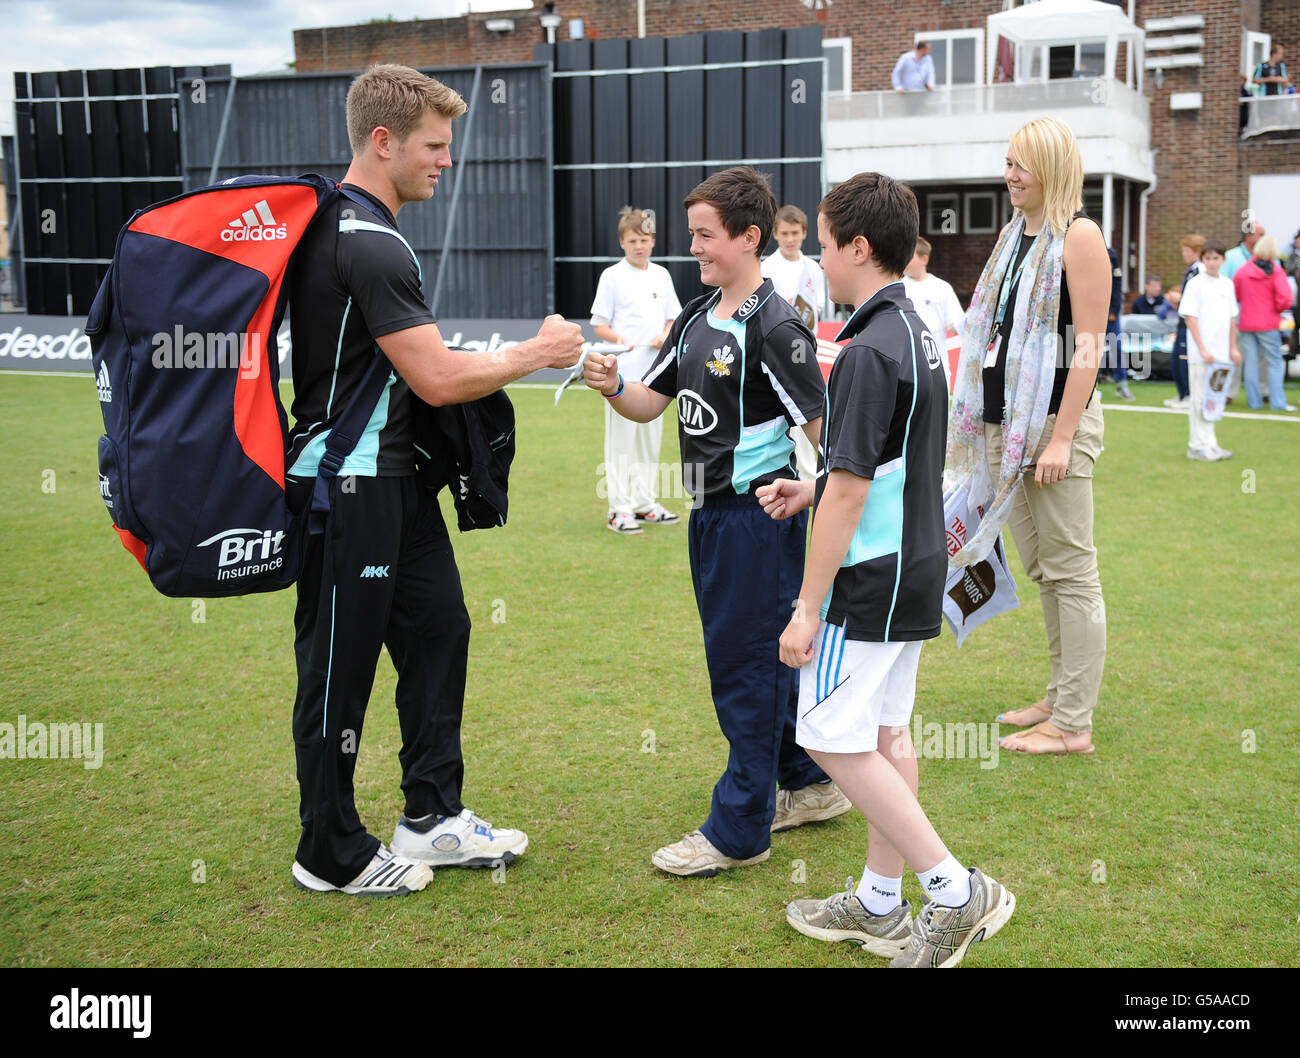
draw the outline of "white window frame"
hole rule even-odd
[[[972,83],[976,85],[984,84],[985,40],[985,30],[981,28],[964,29],[923,32],[915,32],[913,48],[922,41],[949,40],[971,38],[975,39],[975,79]],[[952,67],[952,47],[946,50],[947,67],[945,71],[945,81],[943,87],[952,87],[951,73]],[[938,83],[938,70],[936,70],[936,87],[940,87]]]
[[[1241,77],[1253,77],[1253,72],[1259,62],[1267,62],[1271,49],[1271,34],[1247,30],[1243,30],[1242,47],[1242,61]],[[1263,55],[1257,60],[1253,58],[1257,54]]]
[[[979,234],[994,233],[1000,230],[998,223],[999,205],[997,191],[984,191],[966,192],[963,196],[963,234]],[[992,223],[988,226],[975,227],[971,219],[971,207],[972,201],[977,199],[984,199],[990,204],[991,208]]]
[[[842,52],[842,66],[844,78],[844,87],[836,93],[827,88],[827,95],[849,95],[852,91],[852,37],[842,37],[840,38],[827,38],[822,41],[823,53],[829,47],[839,47]]]
[[[926,235],[934,235],[951,234],[943,231],[942,226],[936,227],[931,225],[931,218],[933,213],[932,204],[942,200],[948,202],[951,206],[941,206],[940,209],[947,208],[952,208],[955,214],[960,215],[961,203],[961,196],[956,193],[948,193],[927,193],[926,200]]]

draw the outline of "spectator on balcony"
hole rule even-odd
[[[1291,90],[1291,83],[1288,76],[1284,60],[1284,50],[1282,44],[1273,44],[1268,62],[1262,62],[1257,65],[1251,80],[1253,85],[1261,86],[1261,94],[1265,96],[1287,95]]]
[[[1176,386],[1177,397],[1164,402],[1166,406],[1180,410],[1188,410],[1190,406],[1187,351],[1187,330],[1180,314],[1178,328],[1171,356],[1171,373]],[[1185,265],[1185,271],[1179,291],[1169,290],[1168,300],[1177,308],[1190,279],[1202,271],[1200,255],[1207,237],[1197,234],[1192,234],[1184,237],[1180,242],[1180,249]]]
[[[917,43],[914,51],[901,53],[893,70],[891,81],[893,89],[897,92],[933,91],[935,84],[934,68],[929,43],[925,41]]]
[[[1103,414],[1096,383],[1112,282],[1107,250],[1100,227],[1081,213],[1083,169],[1078,143],[1070,127],[1055,117],[1035,119],[1012,134],[1004,173],[1014,213],[983,270],[965,319],[962,353],[955,381],[948,436],[946,484],[978,481],[984,468],[992,482],[984,497],[985,514],[976,532],[948,561],[951,570],[980,561],[989,553],[1004,526],[1010,528],[1027,574],[1039,587],[1050,665],[1050,679],[1043,698],[1031,706],[1001,714],[997,720],[1028,729],[999,742],[1003,749],[1031,753],[1091,753],[1092,721],[1103,674],[1106,649],[1105,611],[1093,538],[1093,467],[1103,447]]]
[[[1239,307],[1238,343],[1243,359],[1243,369],[1248,405],[1251,409],[1262,409],[1264,399],[1259,380],[1261,358],[1267,366],[1269,404],[1272,411],[1295,410],[1287,403],[1283,386],[1284,375],[1280,335],[1280,313],[1292,304],[1290,287],[1277,259],[1277,243],[1271,235],[1256,240],[1253,258],[1235,271],[1232,282]]]

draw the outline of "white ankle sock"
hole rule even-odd
[[[879,916],[888,914],[901,904],[901,876],[894,878],[887,878],[879,875],[864,867],[862,876],[855,890],[855,895],[870,914]]]
[[[917,875],[923,891],[934,901],[948,907],[960,907],[970,899],[969,873],[950,853],[943,861],[926,871],[918,871]]]

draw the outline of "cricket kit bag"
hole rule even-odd
[[[361,436],[390,375],[391,365],[380,353],[330,435],[310,503],[295,513],[285,498],[285,474],[288,422],[280,397],[277,338],[287,295],[285,280],[293,253],[309,226],[337,201],[337,185],[313,173],[298,179],[247,175],[189,192],[139,211],[120,232],[111,266],[95,297],[86,325],[105,430],[98,451],[100,493],[124,546],[140,563],[159,592],[172,597],[222,597],[278,590],[293,584],[301,569],[306,535],[322,532],[329,510],[329,484]]]

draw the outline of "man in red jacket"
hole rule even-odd
[[[1270,410],[1282,412],[1296,410],[1286,401],[1280,335],[1280,312],[1291,305],[1290,287],[1277,260],[1277,244],[1273,236],[1263,235],[1254,245],[1251,259],[1237,269],[1232,278],[1239,309],[1239,345],[1243,358],[1243,369],[1248,406],[1253,409],[1262,409],[1264,396],[1260,387],[1260,354],[1267,363]]]

